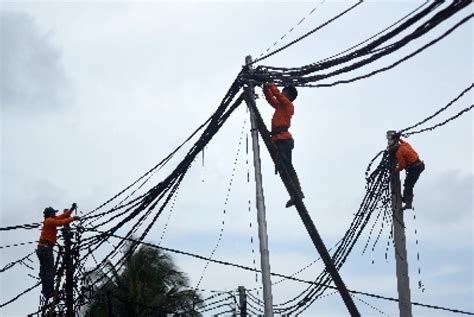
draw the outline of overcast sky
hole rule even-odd
[[[318,9],[284,39],[290,41],[350,6],[352,2],[283,1],[183,2],[103,2],[73,1],[41,2],[0,2],[1,101],[1,226],[41,221],[44,207],[66,208],[76,201],[83,212],[91,210],[126,186],[168,154],[213,113],[249,54],[256,58],[317,5]],[[429,49],[389,71],[358,82],[327,88],[300,88],[291,132],[295,137],[294,162],[306,196],[305,203],[328,249],[343,236],[364,194],[364,171],[371,157],[385,146],[385,130],[401,129],[418,122],[448,103],[473,81],[473,29],[470,21]],[[427,166],[415,188],[416,223],[412,211],[405,213],[412,301],[474,311],[473,115],[468,113],[444,127],[408,138]],[[247,113],[243,106],[236,111],[206,149],[203,163],[200,156],[184,179],[172,215],[167,208],[145,240],[158,244],[166,222],[170,219],[161,245],[209,256],[223,227],[223,239],[213,257],[249,266],[259,262],[253,182],[247,183],[247,168],[253,176],[251,153],[245,152],[245,138],[250,128]],[[289,67],[304,65],[332,55],[378,32],[420,5],[419,1],[369,1],[300,43],[262,62],[266,65]],[[295,209],[284,209],[287,195],[267,153],[261,148],[272,272],[292,274],[319,257]],[[397,298],[393,248],[384,259],[389,234],[385,231],[375,251],[362,255],[363,237],[340,272],[348,288]],[[242,284],[250,289],[261,285],[253,273],[211,264],[200,286],[208,290],[231,290]],[[401,50],[362,69],[340,77],[349,78],[388,65],[427,43],[472,12],[472,6]],[[35,272],[20,266],[0,275],[1,304],[36,282],[27,273],[38,275],[38,260],[33,256]],[[346,309],[338,294],[316,301],[304,316],[346,316]],[[41,290],[37,289],[0,311],[3,316],[23,316],[36,310]],[[187,273],[193,286],[197,284],[205,263],[185,256],[173,256],[182,270]],[[275,305],[296,296],[306,285],[286,281],[273,287]],[[1,233],[1,245],[37,240],[38,230]],[[0,267],[34,250],[34,244],[0,250]],[[365,297],[359,297],[390,316],[398,315],[398,304]],[[435,124],[472,104],[473,94],[468,94],[432,124]],[[415,316],[456,316],[447,312],[414,307]],[[183,151],[150,182],[155,185],[181,160]],[[297,276],[311,280],[323,269],[320,262]],[[363,316],[376,316],[381,314],[361,302],[355,301]],[[269,125],[272,110],[260,97],[258,106]],[[235,175],[227,206],[225,200],[234,167]],[[417,286],[420,277],[425,287],[424,293]]]

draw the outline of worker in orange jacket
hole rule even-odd
[[[404,182],[404,186],[402,200],[405,204],[404,209],[413,209],[412,204],[414,195],[413,190],[415,184],[419,178],[420,174],[424,171],[425,165],[416,152],[409,143],[401,139],[399,134],[395,131],[391,130],[387,132],[388,149],[391,154],[395,156],[396,161],[395,172],[399,172],[405,169],[406,171],[406,177]]]
[[[54,287],[54,263],[53,248],[56,243],[57,237],[57,227],[63,226],[68,224],[75,220],[79,220],[78,216],[71,217],[72,212],[78,207],[74,202],[70,209],[64,209],[63,213],[57,216],[55,215],[58,211],[50,207],[44,209],[44,219],[36,252],[40,263],[40,277],[42,285],[42,293],[46,299],[53,295]]]
[[[291,86],[284,87],[282,91],[279,90],[274,83],[266,83],[263,88],[264,94],[268,102],[275,110],[271,123],[271,131],[272,139],[278,150],[278,156],[276,164],[284,163],[288,166],[292,178],[298,190],[298,194],[300,199],[304,198],[298,177],[292,165],[292,151],[294,147],[294,141],[289,129],[291,125],[291,120],[294,113],[294,108],[293,101],[297,98],[298,93],[295,87]],[[286,204],[286,209],[294,204],[295,197],[291,197],[289,201]]]

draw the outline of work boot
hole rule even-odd
[[[290,167],[289,173],[291,178],[293,182],[296,187],[297,193],[297,199],[304,199],[305,197],[302,191],[300,183],[298,176],[295,171],[292,165],[290,163],[289,167]],[[294,205],[295,205],[295,197],[291,196],[287,203],[285,207],[288,208]]]
[[[413,209],[412,203],[413,201],[413,196],[410,196],[408,195],[404,197],[405,199],[405,204],[402,209],[403,210],[409,209]]]
[[[402,208],[402,210],[410,209],[414,209],[413,208],[411,201],[410,203],[406,203]]]

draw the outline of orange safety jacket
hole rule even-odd
[[[292,139],[292,136],[288,130],[291,125],[291,119],[294,113],[294,105],[284,94],[280,92],[274,83],[264,86],[264,92],[266,99],[271,106],[275,109],[272,119],[271,124],[273,133],[272,134],[272,141]]]
[[[396,152],[397,166],[395,170],[399,172],[406,168],[407,167],[416,163],[419,161],[419,157],[417,153],[412,147],[410,144],[405,141],[401,139],[399,141],[400,143],[398,148]]]
[[[56,244],[57,236],[57,227],[66,225],[73,221],[73,218],[71,217],[72,209],[64,209],[63,214],[56,216],[52,217],[48,217],[43,221],[43,225],[40,237],[40,242],[46,242],[50,243],[54,246]]]

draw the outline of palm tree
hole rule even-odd
[[[97,287],[101,290],[94,296],[94,300],[85,313],[85,317],[96,317],[107,316],[107,295],[111,302],[114,316],[118,317],[149,316],[165,316],[169,314],[191,316],[201,316],[194,309],[200,307],[201,299],[198,293],[193,290],[189,289],[189,281],[184,273],[180,272],[170,256],[158,249],[147,246],[143,246],[134,250],[133,245],[129,245],[127,250],[133,253],[128,257],[122,270],[118,273],[110,263],[112,277],[107,276],[107,281]]]

